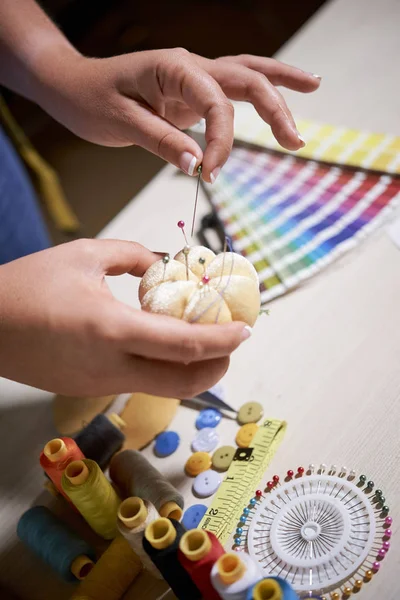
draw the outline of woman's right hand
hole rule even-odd
[[[160,257],[136,243],[111,240],[80,240],[37,253],[9,263],[0,267],[0,376],[56,393],[72,396],[96,396],[139,391],[166,397],[190,398],[209,388],[222,378],[228,367],[230,355],[251,333],[244,323],[232,323],[221,325],[198,325],[134,309],[116,300],[107,285],[105,276],[127,273],[141,277],[149,266]]]

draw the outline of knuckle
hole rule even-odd
[[[171,159],[170,154],[174,147],[176,142],[176,133],[173,131],[169,131],[162,136],[159,140],[157,147],[157,154],[162,158],[167,160]]]
[[[178,57],[186,57],[190,55],[190,52],[186,49],[182,47],[176,47],[172,49],[173,54]]]
[[[199,361],[203,354],[201,343],[197,339],[193,337],[188,334],[180,342],[179,346],[178,353],[185,365],[189,363]]]

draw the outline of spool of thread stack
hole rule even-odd
[[[178,558],[183,567],[188,573],[202,594],[202,596],[208,600],[220,600],[220,596],[211,584],[210,574],[214,563],[226,552],[217,537],[212,533],[205,530],[196,529],[185,532],[180,541],[179,546]]]
[[[62,480],[63,472],[72,461],[80,460],[86,457],[73,439],[66,437],[51,439],[45,446],[40,455],[40,465],[53,483],[56,489],[69,501],[68,497],[65,493],[62,487]]]
[[[154,576],[158,578],[162,578],[162,576],[143,548],[143,540],[144,532],[147,526],[159,517],[155,507],[147,500],[143,500],[137,497],[130,497],[122,502],[119,508],[117,523],[119,531],[123,535],[142,562],[144,567]]]
[[[281,578],[275,577],[271,577],[263,579],[250,588],[247,595],[246,600],[298,600],[298,596],[289,583]]]
[[[248,554],[242,553],[227,553],[220,557],[213,567],[211,573],[211,581],[214,588],[223,600],[246,600],[249,588],[254,586],[255,583],[260,580],[262,576],[257,565]]]
[[[201,593],[180,563],[178,559],[178,553],[179,543],[185,531],[182,525],[176,520],[161,517],[149,524],[146,528],[143,540],[143,548],[151,559],[171,588],[178,600],[200,600]]]
[[[94,531],[105,539],[113,539],[117,534],[117,514],[121,500],[114,489],[97,464],[94,461],[87,459],[71,462],[64,472],[62,480],[62,486],[64,491]]]
[[[113,455],[121,449],[125,440],[125,436],[121,430],[126,426],[125,422],[116,414],[112,414],[108,417],[103,414],[99,414],[78,434],[75,437],[75,441],[78,446],[86,458],[93,460],[104,470],[108,465]]]
[[[140,452],[129,449],[115,455],[112,460],[110,466],[110,474],[111,478],[117,485],[126,497],[135,496],[148,500],[154,505],[160,515],[164,517],[180,520],[182,516],[182,511],[184,504],[183,498],[179,493],[163,476]]]
[[[120,600],[141,571],[142,567],[141,562],[131,548],[127,541],[122,536],[118,536],[113,541],[84,581],[78,587],[69,600]]]
[[[35,506],[22,515],[17,525],[17,534],[21,541],[25,544],[41,559],[46,563],[66,581],[83,580],[94,566],[95,554],[91,547],[70,530],[44,506]]]

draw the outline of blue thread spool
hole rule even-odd
[[[108,465],[113,455],[120,450],[125,440],[125,436],[118,427],[119,423],[124,421],[115,420],[115,424],[103,414],[99,414],[78,434],[75,437],[75,441],[78,446],[86,458],[93,460],[104,470]]]
[[[65,580],[71,582],[84,579],[94,565],[95,553],[91,547],[74,533],[68,530],[64,524],[45,507],[41,506],[35,506],[24,513],[19,520],[17,528],[17,534],[20,540]]]
[[[254,594],[255,588],[263,584],[263,582],[273,582],[279,586],[281,593],[281,600],[300,600],[297,594],[286,580],[278,577],[266,577],[257,583],[249,589],[247,595],[246,600],[254,600],[254,598],[261,598],[262,596],[261,590],[258,594]],[[270,595],[266,597],[274,598],[277,595]],[[272,594],[272,589],[270,593]]]

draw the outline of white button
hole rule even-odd
[[[210,452],[216,448],[219,442],[219,436],[215,429],[210,427],[205,427],[198,432],[192,443],[192,448],[194,452],[202,451],[205,452]]]
[[[193,490],[196,495],[203,498],[210,496],[216,492],[221,482],[221,476],[215,471],[211,470],[207,470],[199,474],[195,479],[193,485]]]

